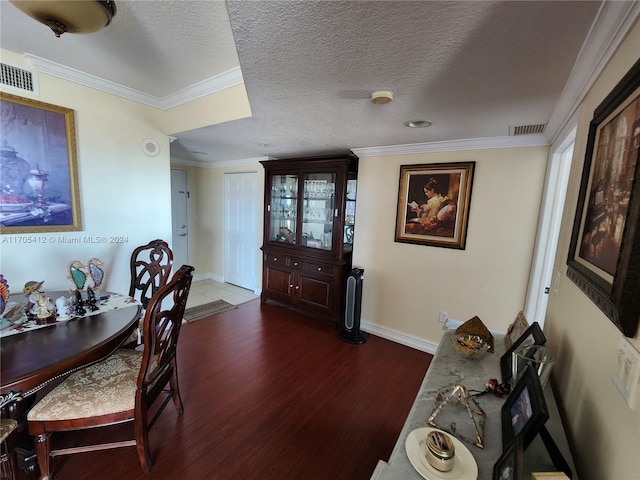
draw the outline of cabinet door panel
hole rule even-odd
[[[291,300],[291,286],[293,283],[291,273],[290,271],[282,270],[266,264],[264,265],[265,272],[265,281],[264,290],[272,297],[281,299],[288,302]]]
[[[331,305],[332,287],[332,282],[326,282],[328,281],[305,276],[301,276],[299,281],[300,285],[299,298],[299,302],[327,308]]]

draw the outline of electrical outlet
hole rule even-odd
[[[447,312],[443,311],[440,311],[439,317],[439,321],[442,323],[446,323],[448,316]]]
[[[617,357],[617,372],[613,379],[614,383],[620,391],[632,410],[634,409],[637,401],[638,391],[640,380],[640,354],[628,340],[623,337],[620,342]]]

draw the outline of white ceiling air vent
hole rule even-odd
[[[512,124],[509,128],[509,135],[514,136],[534,134],[542,134],[547,124],[530,124],[528,125],[519,125],[513,126]]]
[[[3,87],[7,87],[13,90],[23,92],[28,92],[34,94],[38,94],[38,88],[37,75],[30,71],[2,62],[0,65],[0,83]]]

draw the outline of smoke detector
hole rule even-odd
[[[371,96],[371,102],[375,104],[386,104],[392,102],[393,98],[393,92],[386,90],[380,90],[372,93]]]

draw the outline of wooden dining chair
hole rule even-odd
[[[173,253],[166,241],[159,239],[150,241],[148,244],[137,247],[133,250],[130,261],[131,276],[130,281],[129,296],[133,297],[140,301],[145,309],[150,299],[157,291],[161,287],[165,285],[168,281],[171,273],[173,261]]]
[[[152,469],[152,462],[149,444],[149,431],[166,405],[171,399],[179,415],[184,411],[178,384],[176,353],[180,330],[194,271],[193,267],[184,264],[175,274],[169,283],[158,290],[148,302],[143,322],[143,330],[146,340],[142,351],[121,348],[104,360],[75,372],[41,399],[27,414],[28,432],[35,437],[35,445],[41,480],[51,479],[51,457],[101,449],[135,445],[141,467],[146,474]],[[53,432],[81,430],[96,427],[119,424],[125,422],[133,422],[134,439],[106,444],[99,444],[54,450],[52,436]],[[149,411],[162,392],[165,396],[162,403],[150,420]]]
[[[17,477],[17,465],[15,453],[11,448],[9,444],[9,439],[18,428],[18,424],[17,420],[8,418],[0,418],[0,478],[10,480],[15,480]]]
[[[145,309],[151,297],[163,286],[169,281],[173,262],[173,253],[165,240],[157,239],[133,249],[130,260],[130,278],[129,297],[137,298]],[[142,319],[138,328],[125,343],[128,347],[141,349],[140,345],[143,341],[142,328]]]

